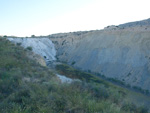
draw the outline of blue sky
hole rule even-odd
[[[36,35],[48,35],[53,33],[66,32],[78,31],[85,30],[90,30],[101,29],[109,25],[115,25],[127,22],[132,21],[140,20],[150,18],[149,11],[150,11],[149,4],[149,0],[112,0],[58,0],[0,0],[0,35],[4,35],[25,36],[29,36],[33,34]]]

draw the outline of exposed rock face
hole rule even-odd
[[[50,40],[47,38],[9,38],[7,39],[14,43],[18,44],[21,43],[19,44],[25,48],[30,47],[31,47],[33,52],[41,56],[45,59],[46,63],[48,64],[48,63],[56,60],[55,55],[56,55],[56,51],[54,45],[51,40]]]
[[[134,86],[143,87],[141,88],[150,90],[150,86],[149,88],[150,82],[150,27],[148,26],[134,26],[136,27],[132,27],[122,28],[116,27],[116,29],[108,29],[97,31],[84,32],[84,33],[80,32],[64,34],[58,34],[50,36],[50,38],[55,44],[57,51],[57,56],[60,61],[64,61],[70,64],[74,64],[75,67],[85,70],[89,70],[97,73],[104,74],[106,77],[115,78],[125,82],[127,84]]]
[[[73,82],[73,79],[67,77],[63,75],[56,74],[59,79],[60,79],[62,83],[69,83]]]

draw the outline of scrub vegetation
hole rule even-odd
[[[77,78],[83,81],[78,81],[70,83],[71,84],[66,83],[62,83],[56,76],[53,72],[53,70],[46,67],[41,66],[33,60],[29,59],[26,53],[31,51],[30,50],[26,50],[19,46],[20,45],[15,45],[11,43],[4,38],[1,37],[0,40],[0,113],[148,113],[148,109],[143,106],[137,106],[130,102],[126,99],[127,93],[123,88],[120,88],[96,77],[96,76],[76,70],[66,65],[59,65],[55,67],[60,74],[64,74],[71,78]]]

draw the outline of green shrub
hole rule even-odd
[[[34,36],[36,35],[31,35],[32,38],[36,37]]]
[[[32,51],[32,47],[30,46],[26,48],[27,50]]]
[[[7,35],[2,36],[5,38],[7,38]]]
[[[124,104],[121,108],[122,110],[128,112],[141,113],[148,113],[148,109],[144,107],[137,107],[133,104],[131,103],[128,103]]]
[[[22,43],[17,43],[17,46],[20,46],[21,44]]]
[[[77,62],[74,61],[70,64],[73,65]]]

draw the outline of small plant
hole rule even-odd
[[[59,59],[58,56],[56,56],[56,59],[59,63]]]
[[[30,46],[29,46],[25,49],[32,51],[32,47]]]
[[[74,61],[70,64],[73,65],[77,62]]]
[[[129,72],[127,76],[128,77],[132,74]]]
[[[32,38],[36,37],[34,36],[36,35],[31,35]]]
[[[88,73],[91,73],[91,70],[88,70]]]
[[[6,35],[2,36],[5,38],[8,36]]]
[[[22,43],[17,43],[17,46],[20,46],[21,44]]]

